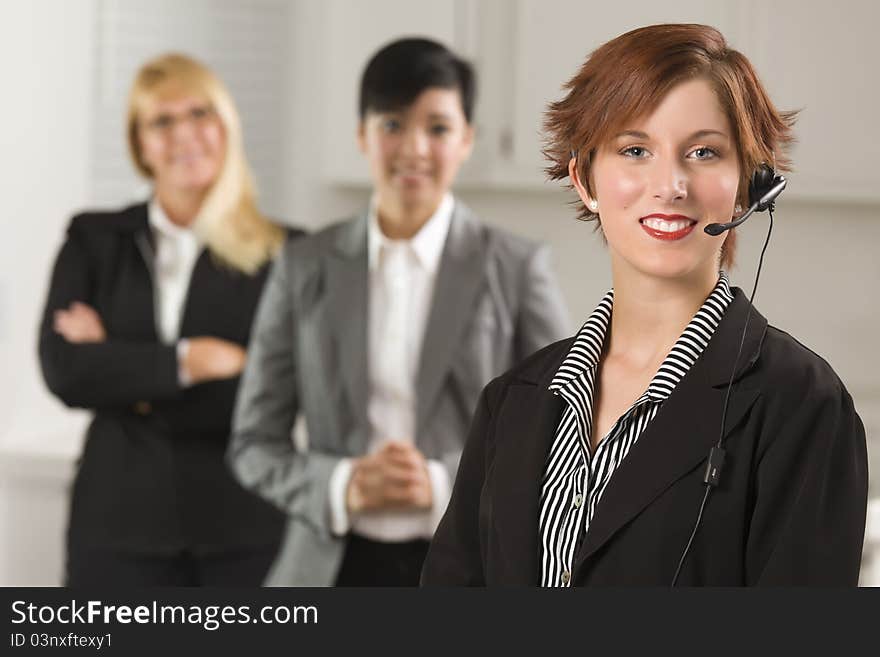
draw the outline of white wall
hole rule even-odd
[[[36,448],[44,437],[68,426],[68,416],[45,394],[36,359],[36,333],[50,268],[71,212],[86,205],[89,183],[87,176],[91,129],[90,97],[95,10],[95,0],[38,0],[30,2],[4,2],[0,22],[4,87],[3,120],[0,124],[0,180],[4,181],[3,210],[4,234],[10,237],[0,243],[0,259],[3,274],[0,280],[0,351],[5,368],[0,388],[0,444],[30,444]]]
[[[64,491],[73,456],[79,448],[85,414],[68,412],[45,393],[36,358],[36,334],[51,265],[71,212],[86,205],[89,183],[87,176],[91,129],[90,96],[96,1],[37,0],[25,2],[4,2],[0,8],[0,41],[2,45],[3,119],[0,123],[0,179],[3,183],[3,234],[8,237],[0,242],[0,361],[4,366],[0,385],[0,575],[0,584],[21,583],[22,568],[29,568],[31,584],[59,582]],[[33,489],[34,479],[14,492],[12,487],[23,467],[33,463],[28,452],[48,455],[38,460],[39,479],[49,484]]]

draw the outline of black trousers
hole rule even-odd
[[[93,548],[75,547],[68,548],[67,577],[66,586],[109,587],[193,586],[256,587],[261,585],[277,552],[275,547],[267,548],[252,548],[214,554],[196,554],[186,551],[168,555],[139,554]]]
[[[400,586],[413,587],[419,585],[421,570],[428,550],[429,540],[419,540],[397,543],[387,543],[375,541],[353,534],[349,534],[342,564],[335,585],[340,586]]]

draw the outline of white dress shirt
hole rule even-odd
[[[167,345],[177,343],[178,364],[182,363],[188,346],[186,340],[179,340],[179,331],[192,273],[203,247],[200,241],[192,230],[174,224],[167,216],[158,201],[154,197],[148,205],[148,219],[155,238],[155,252],[153,282],[154,288],[154,307],[157,333],[160,341]],[[182,385],[189,385],[184,369],[179,367],[179,377]]]
[[[389,440],[414,442],[416,427],[416,377],[423,339],[432,301],[435,280],[451,220],[454,203],[452,196],[447,194],[438,208],[414,237],[408,240],[390,240],[381,232],[373,199],[370,206],[368,233],[368,403],[367,412],[370,429],[368,453],[375,453]],[[428,472],[432,488],[433,506],[427,510],[391,510],[349,514],[345,505],[346,492],[352,469],[352,459],[343,459],[333,472],[330,482],[331,530],[339,536],[350,531],[377,541],[398,542],[432,537],[449,501],[451,486],[446,468],[440,461],[428,460]]]

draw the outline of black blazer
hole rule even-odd
[[[728,409],[724,445],[727,454],[720,485],[711,493],[701,526],[679,578],[678,585],[857,585],[864,534],[868,485],[865,432],[848,393],[829,365],[787,334],[771,326],[753,310]],[[735,297],[707,348],[666,401],[612,477],[576,556],[571,582],[575,585],[669,586],[693,527],[704,492],[703,469],[710,449],[718,439],[724,398],[749,306],[742,290],[735,289]],[[547,390],[553,376],[573,343],[572,338],[548,346],[490,384],[484,389],[463,455],[449,507],[435,535],[423,571],[423,585],[536,585],[539,581],[539,498],[545,460],[563,410],[563,400]]]
[[[224,460],[238,378],[201,384],[182,390],[178,382],[176,346],[160,344],[156,334],[151,271],[154,257],[146,204],[138,204],[118,212],[86,213],[73,218],[55,265],[40,332],[39,351],[43,374],[49,389],[67,405],[95,410],[74,484],[69,529],[69,544],[159,554],[184,549],[206,552],[275,545],[280,540],[284,516],[239,485],[227,469]],[[265,266],[252,277],[219,265],[206,249],[194,267],[182,319],[180,337],[211,335],[247,346],[253,315],[268,271]],[[102,318],[108,337],[104,343],[70,344],[53,330],[53,312],[76,300],[92,305]]]

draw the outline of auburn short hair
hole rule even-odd
[[[591,53],[575,75],[562,87],[566,92],[561,100],[550,103],[545,114],[545,156],[549,161],[546,171],[551,180],[566,180],[572,153],[577,153],[577,174],[590,193],[590,165],[596,150],[614,135],[625,129],[625,125],[652,112],[672,87],[686,80],[701,78],[709,82],[731,124],[740,166],[740,182],[737,200],[745,208],[748,198],[748,180],[763,162],[780,171],[790,171],[791,163],[788,153],[794,141],[793,127],[798,111],[780,111],[774,106],[750,62],[743,54],[729,47],[722,34],[713,27],[696,24],[659,24],[635,29],[605,43]],[[722,267],[732,267],[736,243],[736,234],[730,230],[722,254]],[[579,202],[578,218],[587,221],[598,220],[598,215]]]

